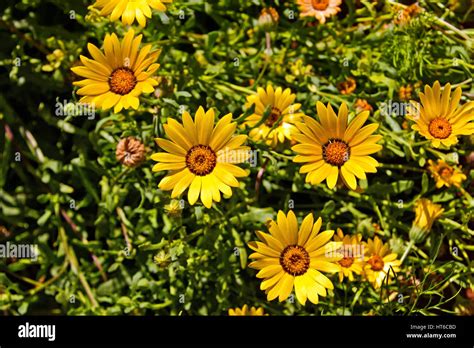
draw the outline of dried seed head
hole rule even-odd
[[[0,238],[7,238],[11,236],[11,232],[4,226],[0,226]]]
[[[137,139],[132,137],[128,137],[120,140],[117,145],[116,152],[116,156],[117,160],[127,167],[134,167],[142,163],[145,159],[145,147],[143,143]]]

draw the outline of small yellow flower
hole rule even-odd
[[[172,262],[172,258],[171,255],[163,250],[162,250],[156,254],[153,258],[153,260],[160,268],[164,268],[168,267],[171,263]]]
[[[264,313],[264,309],[260,307],[261,308],[257,308],[253,306],[249,308],[248,305],[245,305],[241,308],[236,308],[232,309],[232,308],[228,310],[228,315],[231,316],[264,316],[269,315]]]
[[[110,15],[110,20],[115,21],[121,17],[122,23],[125,25],[132,25],[135,20],[135,18],[142,28],[146,26],[146,18],[151,18],[152,14],[151,9],[155,9],[162,12],[166,10],[165,3],[171,3],[173,0],[97,0],[93,6],[101,9],[100,15],[105,16]]]
[[[296,97],[289,88],[284,90],[280,87],[275,89],[269,84],[265,90],[259,87],[254,95],[247,96],[246,110],[255,104],[255,109],[254,113],[246,118],[243,125],[250,127],[249,137],[255,141],[264,140],[269,145],[275,147],[279,142],[283,143],[286,139],[291,140],[293,134],[299,132],[294,125],[295,122],[300,120],[303,114],[297,111],[301,108],[301,104],[293,104]],[[263,121],[264,116],[266,116],[265,120]]]
[[[353,235],[353,236],[348,235],[344,235],[341,229],[337,229],[337,233],[334,237],[334,241],[343,243],[341,251],[343,255],[343,259],[338,262],[341,267],[341,271],[339,273],[339,281],[342,282],[344,277],[348,277],[349,281],[354,281],[354,274],[358,275],[362,274],[364,265],[364,256],[362,240],[362,234]]]
[[[427,161],[429,165],[428,168],[433,178],[435,179],[437,188],[441,188],[443,186],[449,187],[453,185],[460,188],[462,181],[466,180],[466,175],[456,166],[451,166],[443,160],[439,160],[435,164],[431,159]]]
[[[401,263],[397,258],[397,254],[391,252],[388,244],[384,244],[379,237],[376,236],[373,240],[369,238],[365,246],[365,261],[366,263],[364,269],[365,275],[367,279],[373,286],[376,289],[380,288],[384,282],[387,282],[387,276],[389,278],[394,276],[393,272],[399,272]]]
[[[260,231],[256,232],[260,241],[251,242],[247,245],[255,252],[248,257],[255,260],[248,265],[252,268],[258,269],[257,278],[263,278],[260,288],[266,292],[268,301],[278,298],[280,302],[285,301],[294,289],[298,301],[304,305],[307,299],[317,305],[320,296],[327,296],[327,289],[334,289],[332,282],[321,272],[334,273],[340,272],[341,267],[336,263],[343,258],[338,249],[342,246],[342,242],[330,242],[335,232],[330,230],[319,233],[323,221],[320,217],[315,223],[311,213],[305,217],[299,229],[297,219],[294,213],[290,210],[287,216],[281,211],[278,212],[277,221],[270,221],[269,234]]]
[[[164,206],[164,209],[167,215],[171,217],[177,217],[181,216],[183,208],[181,201],[180,201],[173,199],[170,203]]]
[[[305,65],[304,61],[302,59],[298,59],[289,63],[289,67],[290,73],[285,75],[285,80],[290,83],[292,83],[297,79],[302,78],[306,78],[312,74],[312,69],[314,68],[310,65]]]
[[[241,145],[247,140],[247,135],[234,135],[237,125],[232,119],[232,114],[225,115],[215,124],[215,115],[212,109],[205,111],[203,107],[199,107],[193,120],[189,113],[184,111],[181,124],[170,117],[164,128],[166,134],[172,141],[160,138],[155,139],[156,143],[166,152],[154,153],[150,159],[159,162],[152,167],[154,172],[166,170],[171,172],[159,182],[159,189],[167,191],[172,190],[171,197],[176,198],[189,188],[188,193],[188,201],[193,206],[200,197],[205,207],[210,208],[213,201],[220,202],[222,193],[226,196],[232,196],[231,187],[238,187],[239,183],[236,178],[248,176],[248,172],[233,164],[245,162],[250,157],[250,149]]]
[[[370,113],[365,110],[348,123],[348,110],[345,102],[341,105],[337,117],[330,104],[326,106],[321,102],[317,102],[317,110],[320,122],[308,116],[303,116],[304,123],[296,121],[296,127],[302,132],[292,136],[299,143],[291,148],[298,154],[293,161],[299,163],[306,163],[300,169],[300,173],[307,173],[306,182],[316,185],[326,180],[329,188],[334,188],[339,178],[353,191],[357,188],[356,177],[360,179],[366,179],[366,173],[375,173],[378,162],[368,155],[378,152],[382,149],[381,145],[376,144],[383,136],[371,134],[378,128],[378,124],[370,124],[363,127]]]
[[[93,59],[80,55],[83,66],[70,68],[74,73],[84,78],[83,80],[74,82],[74,85],[81,87],[76,93],[82,96],[79,102],[94,105],[105,110],[114,107],[114,113],[120,112],[123,108],[127,109],[131,107],[136,110],[139,105],[139,96],[143,93],[152,93],[157,83],[152,77],[153,73],[161,66],[155,63],[159,56],[160,50],[151,51],[152,45],[147,45],[140,50],[142,35],[134,37],[134,31],[130,29],[120,43],[115,33],[111,35],[107,34],[104,41],[104,54],[93,44],[88,43],[88,49]]]
[[[435,220],[439,218],[443,214],[444,210],[441,205],[435,204],[430,200],[425,198],[421,198],[415,202],[415,219],[413,222],[412,227],[410,231],[410,239],[416,242],[422,241],[425,236],[429,233]]]
[[[415,101],[411,101],[411,107],[408,108],[408,118],[415,122],[412,128],[431,141],[432,146],[437,148],[441,145],[448,147],[452,146],[458,142],[457,135],[470,135],[474,133],[474,105],[474,101],[470,101],[461,107],[458,107],[462,92],[461,87],[456,88],[456,89],[451,97],[451,85],[448,83],[441,92],[440,82],[436,81],[433,87],[426,85],[424,93],[420,92],[419,95],[421,101],[421,105]]]
[[[55,49],[52,53],[47,55],[47,59],[49,63],[50,64],[43,65],[42,68],[43,71],[50,72],[56,70],[60,67],[62,62],[64,58],[64,53],[63,51],[59,49]]]
[[[322,24],[326,23],[326,19],[331,17],[335,15],[341,11],[340,7],[342,0],[297,0],[297,4],[299,5],[301,13],[300,16],[303,17],[308,17],[306,16],[314,17]]]

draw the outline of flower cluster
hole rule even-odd
[[[160,151],[151,155],[153,172],[167,172],[157,185],[160,190],[171,191],[171,199],[179,199],[186,192],[189,205],[195,205],[199,200],[208,210],[225,198],[229,198],[251,172],[241,166],[250,159],[252,149],[246,142],[277,153],[284,150],[293,151],[292,161],[300,166],[299,173],[305,175],[305,183],[315,186],[324,183],[331,190],[345,187],[354,191],[360,188],[360,180],[367,181],[367,174],[376,173],[381,164],[374,157],[383,151],[382,134],[375,134],[379,127],[373,114],[373,108],[366,100],[358,99],[353,110],[344,102],[337,105],[316,101],[316,118],[297,101],[297,95],[290,89],[269,83],[265,86],[259,86],[242,101],[243,115],[235,120],[231,112],[217,117],[217,109],[200,107],[192,115],[186,110],[177,118],[169,116],[163,127],[165,136],[154,139]],[[299,303],[318,303],[320,298],[331,295],[334,288],[330,275],[337,274],[340,282],[346,279],[353,281],[357,275],[377,289],[390,281],[399,271],[406,254],[400,258],[378,235],[364,241],[361,234],[345,235],[341,229],[324,230],[321,217],[315,219],[312,213],[306,215],[300,225],[294,212],[290,209],[287,215],[279,210],[276,220],[269,221],[268,232],[256,231],[259,240],[247,244],[252,251],[250,267],[258,270],[256,277],[262,280],[260,287],[269,301],[277,299],[281,302],[287,300],[293,291]],[[72,71],[83,79],[75,82],[81,102],[118,113],[125,109],[139,110],[141,95],[154,92],[158,83],[154,75],[160,66],[157,62],[161,51],[150,45],[142,45],[142,37],[130,28],[121,40],[115,33],[105,35],[103,50],[90,43],[87,47],[91,58],[80,55],[81,66],[72,67]],[[437,81],[419,93],[419,101],[411,100],[407,116],[413,130],[423,137],[434,149],[448,149],[458,143],[460,136],[474,135],[474,102],[470,101],[460,106],[462,91],[458,86],[453,93],[450,83],[443,86]],[[124,25],[132,25],[136,21],[144,28],[153,10],[164,11],[171,0],[113,1],[97,0],[95,7],[112,21],[120,19]],[[412,244],[422,241],[445,208],[422,197],[414,203],[416,216],[409,234]],[[438,188],[453,187],[460,189],[466,177],[461,168],[443,159],[430,160],[427,168]],[[315,17],[321,25],[340,11],[341,0],[297,0],[302,17]],[[128,167],[136,167],[145,160],[145,144],[133,137],[127,137],[117,144],[116,159]],[[259,22],[268,29],[279,21],[279,16],[274,8],[263,10]],[[229,315],[264,315],[264,309],[246,306],[229,310]],[[355,78],[349,78],[338,85],[339,94],[347,96],[357,89]],[[169,216],[180,217],[182,207],[174,200],[166,208]],[[405,88],[399,93],[406,101],[412,97],[412,88]]]
[[[333,283],[324,273],[338,273],[341,282],[346,276],[350,281],[354,281],[354,274],[361,275],[373,284],[374,288],[380,288],[384,280],[388,283],[391,271],[395,273],[399,271],[400,262],[396,253],[392,253],[388,245],[383,243],[378,236],[363,243],[361,235],[344,235],[340,228],[335,235],[333,230],[326,230],[321,232],[322,219],[318,218],[315,223],[313,214],[306,215],[299,228],[294,212],[290,210],[286,216],[282,211],[278,212],[277,221],[270,220],[268,234],[257,230],[258,241],[249,243],[249,247],[255,252],[248,257],[253,260],[248,266],[259,270],[256,278],[263,278],[260,289],[265,291],[268,301],[278,298],[280,302],[286,300],[294,289],[298,301],[304,305],[308,298],[311,303],[317,304],[320,296],[326,297],[329,291],[334,289]]]

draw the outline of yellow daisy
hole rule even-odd
[[[326,18],[329,18],[335,15],[340,11],[341,0],[297,0],[297,4],[299,5],[301,13],[300,16],[303,17],[308,17],[306,16],[314,17],[322,24],[326,23]]]
[[[330,104],[325,107],[323,103],[317,101],[317,110],[320,122],[308,116],[303,116],[303,122],[296,122],[296,127],[302,132],[292,136],[299,143],[291,148],[300,155],[295,156],[294,162],[307,163],[300,168],[300,173],[307,173],[306,181],[314,185],[318,184],[326,179],[328,187],[332,189],[336,184],[339,177],[350,188],[355,190],[357,186],[356,177],[360,179],[366,179],[365,173],[375,173],[378,162],[368,155],[378,152],[382,149],[381,145],[376,144],[382,137],[378,135],[370,135],[378,128],[378,124],[370,124],[362,127],[369,115],[368,111],[362,112],[348,124],[348,110],[345,102],[341,105],[337,117]]]
[[[348,235],[344,235],[341,229],[337,229],[337,233],[334,237],[334,241],[343,243],[341,251],[343,258],[338,262],[341,267],[341,271],[339,273],[339,280],[341,283],[344,277],[349,278],[350,282],[354,280],[353,274],[359,275],[362,274],[364,265],[364,259],[363,246],[361,242],[362,238],[361,234],[354,235],[352,236]]]
[[[386,278],[393,277],[393,272],[399,272],[401,263],[397,258],[397,254],[390,251],[388,244],[383,244],[380,238],[376,236],[373,241],[370,237],[365,245],[365,261],[366,263],[364,269],[365,275],[368,281],[371,282],[375,289],[380,288],[384,282],[387,282]]]
[[[453,185],[460,188],[462,181],[466,180],[466,176],[459,168],[455,166],[451,166],[443,160],[438,160],[436,164],[432,160],[428,160],[428,168],[433,178],[435,179],[437,188],[440,188],[444,186],[449,187]]]
[[[268,301],[274,300],[277,296],[280,302],[288,298],[294,288],[298,302],[304,305],[308,298],[314,305],[318,303],[319,296],[327,296],[327,289],[334,289],[332,282],[320,272],[336,273],[340,271],[340,267],[336,262],[342,259],[342,255],[336,251],[343,243],[329,242],[335,231],[326,231],[319,233],[322,223],[321,217],[314,223],[313,214],[306,215],[298,231],[298,223],[295,215],[291,209],[286,217],[282,211],[278,212],[277,221],[270,221],[269,234],[259,231],[255,232],[261,241],[251,242],[247,245],[255,252],[248,257],[255,260],[250,263],[249,267],[260,270],[256,276],[263,279],[260,288],[266,292]]]
[[[470,135],[474,133],[474,105],[474,101],[470,101],[461,107],[458,107],[462,92],[461,87],[456,88],[451,97],[451,85],[448,83],[441,92],[440,82],[436,81],[432,88],[426,84],[424,93],[420,92],[419,96],[421,101],[421,104],[411,100],[411,106],[408,111],[408,118],[415,122],[412,128],[431,141],[432,145],[437,148],[441,145],[448,147],[458,142],[457,135]]]
[[[158,58],[161,50],[151,51],[152,45],[147,45],[139,51],[142,35],[134,37],[134,30],[129,30],[121,44],[115,34],[107,34],[104,41],[104,54],[93,44],[88,43],[88,48],[93,60],[81,55],[80,59],[84,66],[70,68],[74,73],[86,79],[84,79],[73,83],[81,87],[76,93],[83,97],[79,100],[83,103],[94,105],[105,110],[114,107],[114,113],[120,112],[123,108],[127,109],[131,107],[137,109],[139,105],[139,95],[143,93],[152,93],[157,83],[151,76],[161,66],[155,62]]]
[[[264,309],[260,307],[261,308],[257,308],[253,306],[249,308],[248,305],[245,305],[241,308],[229,309],[228,311],[228,315],[231,316],[264,316],[269,315],[264,313]]]
[[[284,90],[280,87],[275,89],[269,84],[265,90],[259,86],[256,94],[248,96],[245,108],[248,108],[255,104],[255,110],[253,114],[247,117],[243,125],[252,128],[249,133],[249,137],[256,141],[263,139],[268,145],[277,146],[278,142],[282,143],[287,139],[291,140],[293,134],[298,132],[293,122],[299,121],[304,114],[297,111],[301,108],[301,104],[293,104],[296,97],[289,88]]]
[[[156,153],[151,156],[153,160],[159,162],[153,166],[153,172],[167,170],[171,172],[159,182],[159,188],[166,191],[172,190],[171,197],[174,198],[180,195],[189,187],[188,194],[188,201],[193,206],[199,197],[206,208],[210,208],[213,201],[220,202],[221,192],[226,196],[232,196],[231,187],[238,187],[239,183],[236,178],[248,176],[248,172],[231,163],[241,163],[247,160],[250,154],[250,148],[242,146],[248,136],[244,135],[234,136],[237,125],[232,119],[232,114],[228,114],[222,117],[214,127],[215,114],[211,108],[206,113],[203,107],[199,107],[193,120],[188,112],[184,112],[182,118],[182,124],[170,117],[164,128],[166,134],[171,140],[159,138],[154,140],[165,152]]]
[[[121,17],[122,23],[125,25],[132,25],[136,18],[141,27],[146,27],[146,18],[151,18],[152,13],[150,9],[155,9],[162,12],[166,10],[165,3],[171,3],[173,0],[97,0],[93,6],[101,9],[100,15],[105,16],[110,15],[110,20],[115,21]]]

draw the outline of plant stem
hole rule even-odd
[[[381,168],[394,169],[410,171],[421,172],[425,172],[425,170],[423,169],[412,167],[405,166],[401,164],[389,164],[381,163]]]
[[[414,240],[410,240],[409,244],[408,244],[406,249],[405,250],[405,251],[400,260],[401,265],[402,264],[408,255],[408,254],[413,246],[414,246]]]
[[[263,180],[263,176],[267,166],[269,162],[269,158],[267,158],[258,173],[257,176],[255,184],[256,199],[258,202],[259,195],[259,191],[261,184],[261,183]]]
[[[124,238],[128,252],[131,253],[132,249],[132,245],[129,238],[127,228],[122,218],[123,215],[124,217],[124,213],[123,210],[119,207],[117,207],[116,210],[118,216],[120,221],[122,233],[123,233]]]

